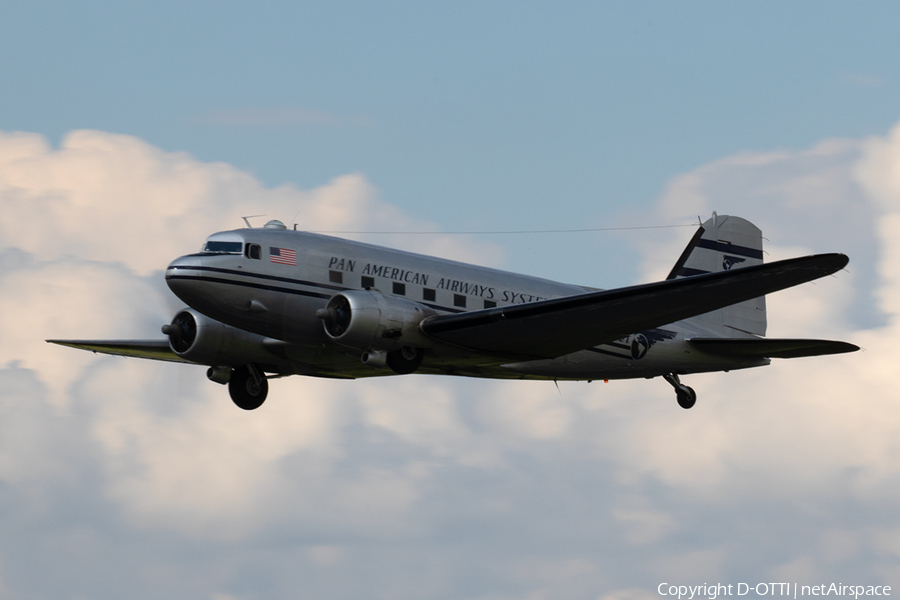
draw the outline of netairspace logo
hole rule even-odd
[[[840,583],[813,585],[802,585],[784,582],[749,584],[745,583],[731,584],[706,584],[694,586],[686,585],[672,585],[666,582],[658,585],[657,591],[662,596],[669,596],[679,599],[706,598],[710,600],[725,596],[746,596],[752,593],[751,597],[784,596],[796,598],[803,596],[838,596],[858,598],[862,596],[891,596],[891,586],[844,585]]]

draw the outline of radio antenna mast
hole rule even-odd
[[[253,218],[265,216],[265,214],[261,214],[259,215],[253,215],[241,217],[244,221],[246,224],[247,228],[252,228],[252,226],[249,221],[248,218]]]

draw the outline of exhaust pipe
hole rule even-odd
[[[385,368],[387,365],[387,353],[381,350],[368,350],[362,354],[361,359],[362,362],[367,365],[378,368]]]
[[[232,374],[232,370],[230,367],[219,366],[215,367],[210,367],[207,371],[207,376],[209,380],[223,385],[229,382]]]

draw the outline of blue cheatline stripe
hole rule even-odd
[[[338,291],[344,291],[352,288],[318,283],[316,282],[278,276],[219,268],[214,267],[196,266],[187,266],[183,267],[175,267],[171,270],[183,270],[213,272],[252,278],[288,283]]]
[[[172,279],[194,281],[200,281],[245,287],[264,290],[323,299],[329,299],[331,295],[307,291],[263,284],[259,283],[238,281],[229,279],[205,276],[177,275],[167,276],[167,279]]]
[[[697,244],[698,247],[735,255],[744,256],[752,258],[763,259],[763,253],[761,249],[750,248],[708,239],[700,239]]]

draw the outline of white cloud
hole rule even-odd
[[[832,562],[839,562],[857,555],[861,547],[861,536],[859,532],[843,529],[829,529],[821,533],[820,544],[820,551],[823,561]]]
[[[494,389],[480,402],[477,410],[483,421],[499,432],[503,432],[515,438],[523,438],[529,440],[544,440],[559,439],[566,435],[573,416],[566,400],[550,382],[505,382],[491,387]]]
[[[110,496],[140,523],[171,527],[201,535],[230,538],[250,531],[269,520],[281,517],[277,494],[290,492],[278,462],[287,457],[308,454],[326,466],[333,459],[334,425],[339,421],[328,401],[330,394],[316,381],[302,388],[314,397],[294,402],[281,402],[264,412],[246,414],[236,411],[226,400],[224,387],[203,385],[201,370],[165,364],[156,369],[147,369],[138,361],[106,361],[77,392],[96,411],[93,433],[105,451]],[[285,392],[284,386],[273,386],[273,392]],[[116,397],[116,404],[104,401]],[[182,381],[190,376],[195,382]]]
[[[772,577],[773,581],[784,582],[797,582],[801,581],[808,582],[821,579],[815,566],[815,562],[809,556],[802,556],[793,560],[789,563],[774,568],[772,572]]]
[[[652,507],[645,497],[637,495],[629,495],[620,499],[617,506],[611,510],[612,516],[622,524],[626,531],[624,539],[633,544],[647,544],[655,542],[674,528],[675,524],[671,516]]]
[[[340,562],[344,557],[344,551],[338,546],[321,545],[319,546],[313,546],[308,549],[308,553],[312,561],[319,566],[326,567],[334,565]]]
[[[60,347],[46,345],[45,339],[131,339],[145,337],[159,337],[159,328],[172,317],[164,312],[162,296],[146,281],[118,263],[61,258],[48,261],[37,261],[30,254],[18,253],[19,263],[0,274],[0,330],[4,331],[0,349],[0,363],[16,362],[20,366],[41,372],[43,383],[50,388],[53,402],[58,405],[67,403],[65,391],[95,358],[86,353],[73,354]]]
[[[59,411],[40,400],[43,387],[31,371],[16,366],[0,369],[0,409],[4,418],[0,421],[0,484],[11,485],[30,495],[43,491],[49,480],[67,477],[65,462],[58,454],[60,450],[71,451],[74,445],[71,433]]]
[[[673,421],[669,415],[650,416],[629,426],[620,451],[630,478],[641,472],[693,497],[727,501],[735,496],[795,499],[827,493],[837,482],[857,498],[891,497],[899,491],[892,482],[900,475],[900,448],[892,441],[900,430],[896,408],[900,395],[894,382],[897,353],[894,348],[900,311],[900,236],[900,186],[893,183],[900,166],[900,138],[896,129],[888,139],[873,138],[864,142],[826,141],[807,151],[740,156],[723,159],[677,179],[660,202],[660,209],[670,215],[684,209],[750,216],[776,244],[768,244],[770,260],[810,252],[845,251],[851,254],[850,272],[768,297],[770,337],[845,337],[867,349],[862,354],[778,362],[763,370],[693,379],[701,401],[710,403],[704,414]],[[884,316],[884,326],[861,330],[857,311],[870,293]],[[861,260],[853,251],[867,245]],[[865,265],[866,256],[875,255],[874,264]],[[803,246],[787,249],[784,245],[798,242]],[[876,292],[865,283],[876,279]]]
[[[722,580],[721,565],[725,558],[726,552],[725,548],[714,548],[712,549],[695,550],[659,557],[656,561],[655,569],[659,574],[662,582],[666,581],[673,582],[702,582]]]
[[[436,230],[432,224],[418,222],[378,199],[373,189],[361,175],[344,175],[317,189],[306,191],[287,186],[266,189],[250,175],[223,163],[202,163],[183,153],[165,152],[131,136],[84,130],[69,133],[56,151],[38,134],[0,133],[0,191],[0,235],[6,247],[22,249],[45,261],[73,255],[80,259],[124,263],[142,275],[165,267],[169,259],[198,250],[206,236],[215,231],[243,227],[242,216],[264,213],[287,222],[297,214],[301,230],[350,229],[360,231]],[[498,247],[461,238],[436,235],[417,242],[421,251],[439,248],[447,258],[499,261]],[[382,240],[398,246],[411,243],[399,236]]]
[[[682,220],[693,217],[705,220],[713,212],[738,215],[750,220],[762,229],[769,260],[788,256],[783,250],[807,254],[815,252],[842,252],[852,257],[848,270],[855,276],[853,304],[844,315],[858,327],[870,327],[883,324],[883,314],[873,293],[881,285],[876,268],[881,264],[880,247],[885,238],[878,229],[885,215],[879,203],[873,200],[857,172],[869,168],[871,148],[886,143],[879,139],[865,141],[829,139],[804,150],[752,154],[746,153],[720,159],[673,179],[653,212],[654,217]],[[690,236],[690,232],[679,231],[677,236],[655,238],[644,254],[644,280],[664,277]],[[874,170],[891,171],[886,167],[878,167]]]

